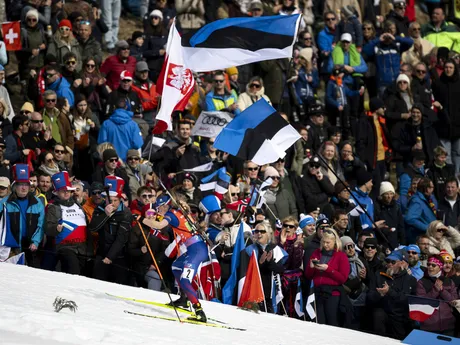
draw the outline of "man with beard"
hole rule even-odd
[[[94,57],[95,61],[98,66],[102,61],[102,56],[101,45],[92,34],[92,29],[90,21],[81,21],[80,26],[78,30],[78,34],[77,38],[79,42],[80,52],[81,57],[83,61],[87,58]]]
[[[45,150],[51,151],[57,142],[52,138],[51,132],[45,128],[44,123],[43,116],[38,112],[32,112],[29,116],[30,120],[29,127],[29,131],[22,137],[25,147],[34,150],[37,157]]]
[[[38,178],[38,187],[41,192],[46,198],[47,201],[51,200],[52,196],[52,190],[51,177],[50,175],[46,173],[42,173]]]
[[[417,245],[413,244],[412,244],[408,246],[407,245],[405,249],[408,255],[408,261],[409,265],[408,269],[408,273],[418,280],[419,280],[424,276],[424,272],[421,267],[421,264],[419,260],[420,252],[421,254],[420,249]]]
[[[84,204],[85,202],[83,194],[83,186],[82,182],[77,180],[73,180],[72,183],[72,188],[76,188],[73,191],[73,198],[80,206]]]
[[[371,312],[374,333],[383,336],[388,336],[397,339],[404,339],[411,329],[407,295],[415,295],[417,281],[413,276],[409,275],[406,269],[408,264],[407,252],[401,250],[394,251],[385,259],[386,263],[386,269],[377,273],[375,279],[371,280],[367,297],[367,306]]]
[[[41,201],[46,208],[47,202],[46,196],[42,193],[38,187],[38,176],[39,176],[36,172],[32,172],[31,171],[29,180],[30,182],[30,193],[36,197]]]
[[[416,242],[420,250],[419,259],[420,263],[423,268],[427,268],[427,260],[430,255],[429,246],[430,248],[430,241],[429,237],[425,234],[418,236]]]

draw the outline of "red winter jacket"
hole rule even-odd
[[[315,287],[323,285],[336,286],[340,286],[344,284],[347,280],[350,272],[350,265],[347,257],[345,253],[338,251],[333,253],[333,256],[327,264],[329,268],[325,271],[319,271],[318,269],[310,267],[310,262],[309,260],[307,266],[305,269],[305,275],[308,280],[313,280]],[[316,259],[320,260],[322,255],[321,249],[316,249],[311,256],[310,260],[312,259]]]
[[[136,92],[141,102],[144,111],[151,111],[155,110],[158,104],[158,100],[157,96],[156,87],[152,82],[148,82],[149,86],[148,88],[144,87],[139,81],[135,80],[134,84],[132,85],[132,89]]]
[[[116,55],[112,55],[107,58],[102,65],[99,71],[106,76],[107,84],[111,89],[112,91],[117,89],[120,84],[120,75],[122,71],[126,70],[132,73],[134,77],[136,64],[137,61],[135,57],[129,56],[125,63]]]

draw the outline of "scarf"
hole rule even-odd
[[[343,83],[343,81],[341,77],[337,76],[338,77],[331,75],[330,80],[331,80],[335,81],[338,86],[341,87]]]
[[[437,215],[437,211],[436,206],[434,203],[432,196],[428,197],[427,196],[427,200],[429,205],[433,212],[435,216]]]
[[[365,267],[363,263],[359,258],[357,253],[354,253],[356,254],[352,257],[348,257],[348,258],[350,265],[351,270],[350,271],[349,278],[354,278],[359,276],[359,271],[363,269]]]
[[[267,204],[275,204],[276,200],[277,192],[279,188],[274,188],[276,189],[268,189],[264,196]]]
[[[187,190],[183,189],[183,190],[188,198],[192,200],[193,200],[193,198],[195,187],[190,188],[192,189]]]
[[[334,65],[344,65],[345,60],[345,56],[344,52],[342,48],[342,44],[340,41],[334,48],[332,52],[332,57]],[[349,62],[350,66],[354,67],[355,66],[359,66],[361,63],[361,56],[356,47],[353,43],[352,45],[351,43],[349,53],[348,51],[349,57]],[[356,76],[362,76],[362,74],[358,73],[354,73],[351,75]]]
[[[59,166],[55,164],[55,166],[53,167],[49,167],[43,164],[38,168],[51,176],[53,176],[55,174],[60,172]]]
[[[331,260],[334,253],[334,250],[327,251],[323,249],[321,252],[322,255],[320,259],[320,264],[326,264]]]
[[[429,277],[432,278],[439,278],[441,276],[442,272],[442,270],[440,270],[437,274],[433,275],[428,274]]]

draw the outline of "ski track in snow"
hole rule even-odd
[[[149,318],[126,314],[123,310],[155,315],[175,316],[174,311],[129,301],[123,301],[106,295],[106,293],[133,298],[168,303],[169,299],[165,293],[108,283],[92,279],[9,264],[0,264],[0,345],[60,345],[77,344],[82,345],[105,344],[121,345],[140,344],[210,345],[239,344],[263,345],[278,344],[352,345],[364,344],[381,345],[401,344],[396,340],[375,336],[360,332],[321,325],[263,313],[257,314],[221,304],[203,301],[203,307],[207,316],[226,322],[230,326],[248,329],[244,332],[235,330],[222,329]],[[58,313],[54,312],[53,303],[57,296],[76,302],[78,309],[75,314],[67,308]],[[188,315],[178,313],[183,319]]]

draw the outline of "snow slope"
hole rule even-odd
[[[245,332],[148,318],[125,314],[124,310],[157,315],[174,316],[174,311],[128,301],[124,301],[105,295],[107,293],[140,299],[168,302],[167,294],[142,289],[107,283],[87,278],[8,264],[0,264],[0,345],[35,344],[57,345],[74,344],[84,345],[103,344],[167,344],[210,345],[237,344],[266,345],[273,344],[356,345],[360,344],[387,345],[400,343],[395,340],[343,329],[335,328],[262,313],[258,314],[238,309],[234,307],[211,302],[202,302],[207,316],[226,322],[233,327],[247,328]],[[56,296],[75,301],[78,306],[76,314],[65,308],[59,313],[54,313],[52,304]]]

